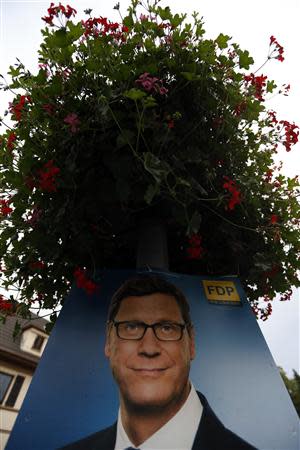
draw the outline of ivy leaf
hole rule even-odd
[[[143,153],[144,159],[144,166],[147,171],[155,178],[156,182],[160,184],[165,176],[169,173],[170,169],[168,164],[165,162],[163,162],[152,153],[150,152],[145,152]]]
[[[215,41],[220,49],[224,49],[228,47],[228,42],[231,38],[230,36],[220,33],[218,37],[217,37]]]
[[[55,31],[53,35],[49,37],[49,47],[52,48],[63,48],[68,46],[69,44],[69,40],[67,37],[67,33],[65,29],[64,28],[58,29],[60,30]]]
[[[195,211],[188,225],[187,234],[189,236],[198,232],[199,230],[202,219],[202,218],[201,214],[197,211]]]
[[[147,94],[143,91],[139,89],[133,88],[129,90],[128,90],[123,93],[124,96],[135,101],[140,99],[146,96]]]
[[[267,81],[266,92],[268,93],[272,93],[275,88],[276,90],[277,85],[275,84],[274,80],[270,80],[272,81]]]
[[[172,15],[170,9],[170,7],[166,6],[168,7],[163,8],[159,7],[157,8],[159,16],[160,16],[162,20],[172,20]]]
[[[82,36],[84,30],[82,24],[80,23],[76,24],[76,25],[74,24],[70,21],[69,20],[67,26],[70,31],[68,34],[71,41],[75,41],[81,37],[79,36]]]
[[[157,101],[155,100],[153,96],[150,95],[148,96],[142,101],[145,108],[149,108],[154,107],[157,105]]]
[[[247,71],[254,62],[254,59],[252,58],[247,50],[243,51],[242,50],[238,50],[237,53],[239,57],[239,67],[242,68],[247,69]]]
[[[171,18],[170,17],[170,22],[173,28],[176,28],[182,23],[186,16],[186,14],[182,17],[181,17],[177,14],[175,14],[175,16]]]
[[[13,332],[13,340],[15,340],[17,338],[21,331],[21,325],[19,321],[17,320],[16,320]]]
[[[157,182],[156,184],[152,184],[148,185],[148,187],[144,196],[144,198],[147,204],[150,205],[154,197],[159,193],[160,189],[159,185]]]
[[[6,322],[6,316],[1,316],[0,314],[0,324],[2,322],[4,325]]]
[[[130,28],[133,27],[134,23],[132,16],[133,15],[128,15],[130,16],[126,16],[123,20],[123,24],[128,27]]]
[[[135,136],[134,132],[130,130],[126,129],[125,129],[118,135],[117,139],[116,144],[117,149],[121,148],[127,145],[132,145],[134,144]]]
[[[181,72],[181,74],[183,77],[189,81],[194,81],[201,80],[201,76],[197,74],[190,72]]]

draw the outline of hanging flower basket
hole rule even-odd
[[[289,152],[298,139],[298,126],[280,118],[265,107],[265,99],[278,92],[286,95],[290,86],[277,87],[276,83],[254,69],[252,56],[222,33],[214,39],[206,39],[202,21],[194,12],[192,24],[188,23],[185,15],[172,14],[169,8],[161,8],[158,1],[149,1],[145,10],[137,0],[132,0],[127,16],[116,24],[106,18],[93,16],[91,10],[86,11],[86,20],[75,21],[76,12],[72,7],[52,4],[43,20],[46,24],[39,52],[39,67],[36,73],[29,72],[20,61],[9,69],[10,82],[3,81],[2,88],[15,94],[7,112],[13,122],[0,137],[1,196],[0,205],[1,230],[0,247],[2,285],[7,289],[16,287],[19,293],[10,299],[11,309],[2,297],[0,308],[3,315],[16,311],[25,316],[33,305],[55,310],[65,296],[75,276],[78,286],[93,294],[102,281],[95,279],[95,269],[136,267],[136,229],[144,218],[157,218],[166,224],[171,270],[194,274],[239,274],[254,309],[258,312],[258,298],[272,299],[277,292],[287,296],[292,285],[299,286],[297,271],[299,267],[299,182],[282,175],[273,157],[281,147]],[[284,60],[283,48],[272,35],[267,59]]]

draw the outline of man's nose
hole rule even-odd
[[[147,328],[143,337],[139,342],[139,353],[147,354],[149,356],[153,356],[161,353],[161,347],[160,342],[155,335],[154,330],[153,328]]]

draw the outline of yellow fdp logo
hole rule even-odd
[[[206,296],[209,301],[213,302],[229,304],[241,304],[240,297],[235,286],[234,282],[230,281],[226,281],[220,280],[221,281],[209,280],[202,280]]]

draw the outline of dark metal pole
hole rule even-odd
[[[163,222],[162,222],[157,219],[149,219],[141,222],[138,234],[137,259],[137,268],[140,269],[148,266],[161,269],[168,271],[169,267],[167,240],[166,228]]]

